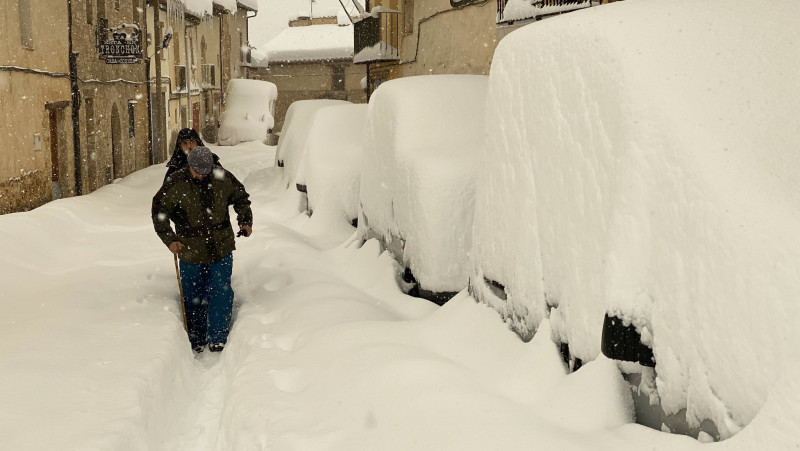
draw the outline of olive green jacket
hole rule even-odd
[[[188,263],[207,264],[216,262],[235,249],[234,233],[230,223],[229,208],[232,205],[236,213],[239,226],[252,226],[252,215],[249,196],[241,182],[227,170],[216,166],[208,176],[201,180],[192,176],[188,167],[179,170],[170,175],[153,198],[151,213],[155,231],[166,246],[175,241],[180,241],[184,246],[179,255],[180,260]],[[176,225],[173,231],[170,221]]]

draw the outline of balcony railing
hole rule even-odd
[[[508,23],[520,20],[538,19],[545,17],[588,7],[592,6],[592,0],[532,0],[521,3],[517,2],[512,5],[508,5],[509,0],[498,0],[497,5],[497,23]],[[593,0],[597,3],[607,2],[611,0]]]
[[[354,23],[354,63],[367,63],[399,60],[400,15],[396,12],[381,12],[373,16],[369,16]]]

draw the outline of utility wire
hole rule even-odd
[[[25,68],[16,66],[0,66],[0,71],[11,72],[17,72],[35,74],[39,75],[43,75],[55,78],[69,78],[70,75],[67,73],[60,73],[47,71],[36,69]]]

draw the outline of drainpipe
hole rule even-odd
[[[152,130],[153,124],[152,117],[153,111],[152,104],[150,99],[151,95],[151,84],[150,66],[151,58],[146,56],[145,61],[145,73],[147,92],[147,104],[148,126],[148,135],[149,165],[153,165],[155,162],[153,144],[153,134]]]
[[[154,61],[155,65],[155,77],[156,81],[155,92],[155,104],[157,115],[156,120],[158,125],[155,140],[158,144],[157,152],[154,156],[154,163],[159,163],[168,157],[164,155],[164,140],[162,139],[165,135],[165,123],[162,119],[162,113],[166,108],[162,91],[162,72],[161,57],[158,51],[156,52]],[[164,33],[161,32],[160,21],[160,9],[159,2],[155,2],[154,13],[154,36],[156,36],[156,41],[160,46],[160,51],[165,49],[169,42],[164,40],[167,33],[171,37],[173,33],[167,17],[167,28]],[[169,92],[171,92],[171,80],[170,83],[170,88]]]
[[[367,103],[369,103],[371,95],[371,91],[370,70],[370,63],[366,62],[366,87]]]
[[[245,78],[250,78],[252,73],[252,69],[251,64],[252,59],[251,56],[253,47],[250,46],[249,35],[249,19],[255,18],[258,13],[257,9],[256,11],[249,11],[255,13],[251,16],[249,16],[247,10],[245,13],[246,20],[245,23],[246,27],[247,44],[248,50],[246,55],[250,61],[246,61],[247,65],[243,67],[245,67]]]
[[[148,139],[149,165],[153,165],[155,163],[155,159],[153,145],[153,122],[152,120],[153,108],[151,100],[151,89],[152,85],[151,80],[151,71],[150,69],[151,57],[147,56],[149,50],[146,39],[148,26],[148,18],[147,11],[148,9],[147,0],[143,0],[143,4],[144,8],[143,13],[144,30],[143,34],[145,46],[144,52],[145,58],[145,79],[147,92],[146,92],[148,131]],[[154,19],[154,30],[158,24]]]
[[[224,94],[226,82],[225,78],[224,57],[223,59],[224,43],[225,21],[224,15],[228,13],[221,13],[219,16],[219,20],[220,24],[219,29],[219,49],[217,57],[218,62],[219,66],[219,81],[220,89],[222,93],[220,101],[224,103]],[[219,125],[218,117],[217,119],[217,125]],[[219,105],[220,109],[221,109],[222,105]]]
[[[190,56],[188,31],[190,26],[186,24],[185,14],[184,17],[184,37],[185,59],[185,76],[187,95],[186,94],[187,108],[187,122],[188,128],[193,128],[193,116],[191,108],[191,72],[189,56]]]
[[[74,164],[75,180],[75,195],[78,196],[82,195],[82,176],[80,134],[80,116],[81,96],[78,84],[78,69],[77,62],[78,52],[73,51],[72,20],[72,0],[67,0],[68,12],[68,43],[71,96],[71,113],[73,129]]]
[[[366,64],[367,93],[367,103],[369,103],[371,96],[372,87],[372,83],[370,71],[370,64],[368,61]],[[370,11],[370,0],[365,0],[365,11]]]

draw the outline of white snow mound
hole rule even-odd
[[[309,208],[313,211],[313,215],[322,215],[328,217],[333,221],[352,220],[358,217],[360,176],[363,153],[363,132],[368,108],[366,104],[346,105],[324,107],[315,114],[306,143],[306,156],[305,169]]]
[[[264,142],[274,126],[273,112],[278,93],[276,85],[267,81],[244,79],[234,79],[229,81],[227,88],[225,110],[220,116],[219,145],[230,146],[236,145],[242,142],[255,141]]]
[[[474,181],[482,148],[484,107],[488,77],[467,75],[435,75],[397,79],[382,84],[371,97],[365,134],[364,165],[361,182],[361,200],[364,216],[368,223],[358,227],[364,232],[367,228],[388,239],[392,236],[405,240],[404,258],[423,289],[439,292],[458,291],[466,287],[469,269],[467,254],[470,244],[470,231],[472,222]]]
[[[800,176],[798,169],[800,97],[795,81],[800,69],[798,23],[800,3],[786,0],[771,2],[768,8],[721,0],[633,0],[576,12],[521,28],[500,42],[491,69],[487,115],[493,122],[477,193],[472,255],[476,274],[504,283],[510,300],[495,306],[521,330],[533,330],[547,314],[546,302],[552,304],[561,324],[552,333],[568,342],[574,355],[588,361],[598,355],[603,317],[607,310],[634,322],[655,349],[658,392],[668,413],[686,407],[690,424],[709,417],[727,438],[756,416],[787,361],[798,361],[800,330],[788,319],[800,316],[798,265],[800,258]]]

